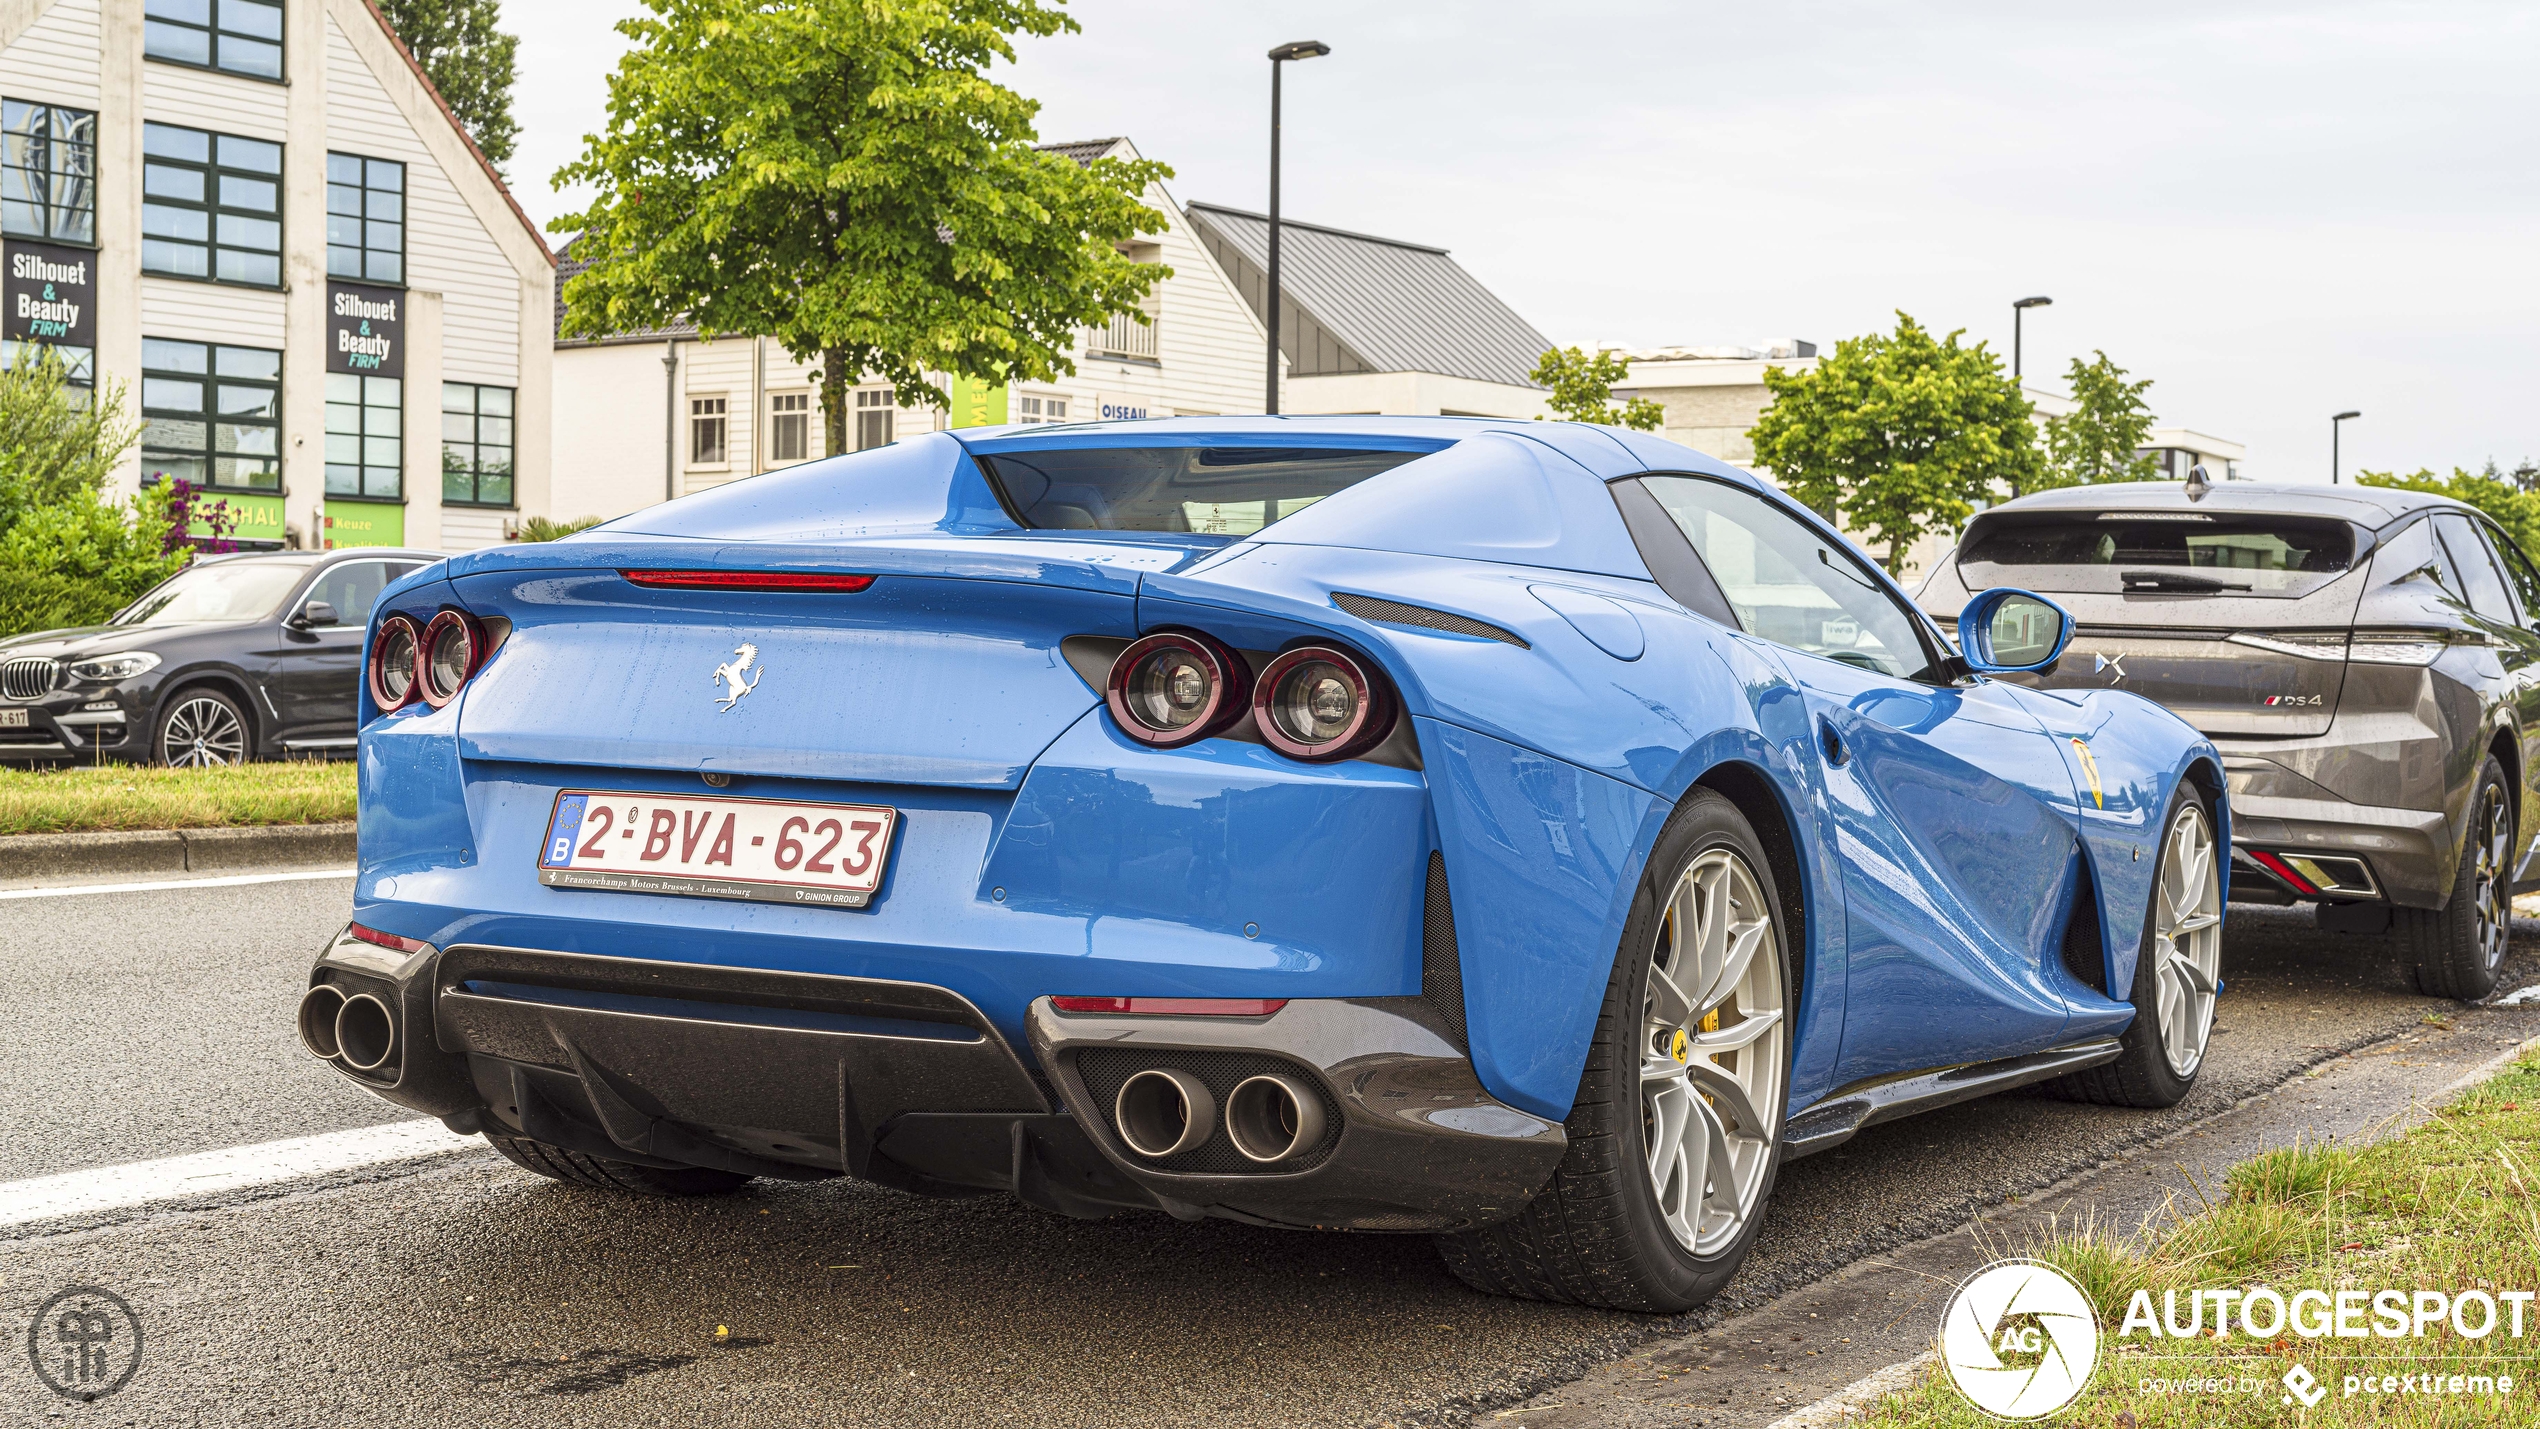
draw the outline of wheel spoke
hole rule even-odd
[[[1669,975],[1653,962],[1649,978],[1649,1006],[1648,1019],[1653,1027],[1682,1027],[1698,1019],[1692,1003]]]
[[[1695,1034],[1691,1039],[1691,1053],[1696,1057],[1721,1054],[1747,1047],[1780,1024],[1783,1015],[1778,1009],[1751,1015],[1737,1023],[1726,1026],[1715,1032]]]
[[[2206,913],[2197,913],[2183,917],[2170,931],[2173,939],[2181,940],[2219,925],[2222,920],[2220,914]]]
[[[1736,924],[1730,931],[1723,965],[1712,984],[1706,989],[1698,1006],[1700,1014],[1705,1016],[1729,1000],[1745,977],[1757,952],[1765,944],[1770,922],[1757,919]]]
[[[1723,863],[1698,871],[1696,877],[1700,915],[1696,947],[1697,961],[1686,982],[1706,990],[1717,984],[1719,971],[1727,960],[1730,929],[1727,887],[1729,868]]]
[[[2213,996],[2218,990],[2218,984],[2196,961],[2183,953],[2174,953],[2170,957],[2170,965],[2187,986],[2200,996]]]
[[[1649,1164],[1655,1185],[1663,1194],[1671,1170],[1683,1154],[1685,1134],[1694,1099],[1680,1082],[1669,1089],[1653,1089],[1646,1098],[1651,1126]]]
[[[1723,1215],[1734,1224],[1746,1211],[1737,1181],[1735,1162],[1728,1145],[1726,1132],[1714,1107],[1696,1098],[1693,1103],[1699,1122],[1699,1139],[1688,1137],[1702,1150],[1708,1183],[1695,1188],[1703,1208]]]
[[[1741,1135],[1757,1139],[1766,1137],[1768,1124],[1753,1105],[1746,1089],[1736,1077],[1727,1070],[1707,1061],[1698,1061],[1688,1065],[1686,1069],[1693,1087],[1709,1097],[1736,1124]]]

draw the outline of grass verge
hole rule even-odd
[[[2085,1227],[2009,1251],[2051,1263],[2082,1285],[2102,1320],[2098,1368],[2079,1398],[2044,1423],[2110,1429],[2229,1425],[2373,1426],[2532,1425],[2540,1422],[2540,1300],[2522,1297],[2519,1339],[2511,1334],[2515,1306],[2502,1292],[2540,1292],[2540,1056],[2518,1062],[2406,1135],[2366,1146],[2303,1145],[2267,1152],[2233,1169],[2214,1196],[2147,1243]],[[2270,1288],[2313,1325],[2326,1310],[2328,1335],[2264,1334],[2276,1306],[2265,1304],[2254,1335],[2235,1308],[2226,1337],[2215,1336],[2214,1299],[2202,1300],[2201,1334],[2155,1337],[2125,1320],[2136,1303],[2192,1326],[2197,1291]],[[1973,1408],[1938,1366],[1907,1390],[1867,1405],[1858,1423],[1911,1429],[1973,1429],[2002,1423]],[[2374,1294],[2399,1291],[2407,1333],[2385,1336],[2376,1329]],[[2419,1327],[2416,1312],[2437,1308],[2418,1292],[2473,1297],[2457,1325],[2447,1315]],[[2335,1335],[2338,1292],[2364,1292],[2354,1320],[2361,1337]],[[2285,1380],[2298,1364],[2319,1382],[2315,1401],[2304,1405]],[[2483,1303],[2494,1305],[2494,1328],[2477,1336]],[[2497,1392],[2476,1393],[2476,1375],[2499,1384]],[[2327,1295],[2301,1309],[2303,1290]]]
[[[175,769],[123,766],[45,770],[0,770],[0,835],[111,830],[141,830],[311,823],[352,819],[355,809],[355,765],[351,762],[288,761],[206,769]]]

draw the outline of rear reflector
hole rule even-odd
[[[354,923],[348,926],[349,935],[357,940],[401,952],[412,953],[420,951],[428,946],[424,941],[400,936]]]
[[[1052,1005],[1061,1012],[1142,1015],[1264,1016],[1274,1013],[1286,1005],[1287,999],[1232,998],[1052,996]]]
[[[874,584],[875,575],[750,571],[646,570],[620,570],[621,577],[640,587],[721,590],[746,590],[860,592]]]

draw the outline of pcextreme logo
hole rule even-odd
[[[2101,1330],[2087,1296],[2073,1280],[2043,1262],[2014,1258],[1989,1265],[1962,1283],[1946,1310],[1937,1352],[1954,1385],[1979,1411],[2006,1420],[2040,1419],[2069,1405],[2089,1381],[2098,1357]]]

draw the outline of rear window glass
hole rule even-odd
[[[1323,498],[1424,455],[1418,452],[1330,449],[1204,448],[1075,449],[1001,454],[980,461],[1021,523],[1035,528],[1116,530],[1244,537]]]
[[[2141,591],[2296,597],[2327,583],[2351,566],[2354,556],[2353,528],[2338,520],[2245,513],[2007,513],[1979,518],[1962,546],[1957,564],[1973,589],[2006,584],[2041,590],[2086,593]]]

